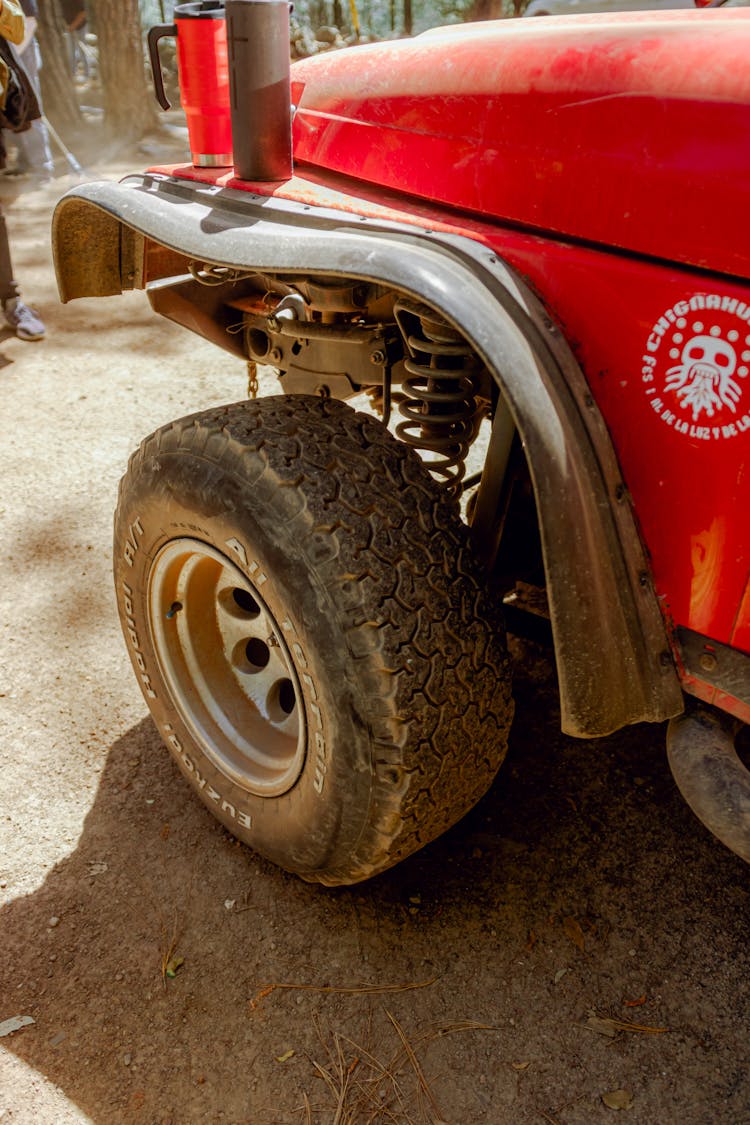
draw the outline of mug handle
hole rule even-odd
[[[156,98],[162,109],[166,110],[170,109],[171,105],[165,93],[162,69],[158,48],[158,43],[161,38],[169,36],[177,36],[177,27],[174,23],[170,25],[165,24],[152,26],[149,30],[147,38],[149,58],[151,67]]]

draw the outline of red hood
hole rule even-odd
[[[750,240],[746,232],[750,204],[750,10],[719,9],[498,21],[441,29],[410,40],[357,47],[304,60],[292,67],[293,93],[299,106],[294,125],[295,159],[450,206],[540,229],[742,276],[750,276]]]

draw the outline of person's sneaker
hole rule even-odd
[[[17,337],[22,340],[31,341],[42,339],[46,332],[45,326],[36,311],[22,302],[18,297],[3,302],[3,310],[5,319],[9,326],[14,329]]]

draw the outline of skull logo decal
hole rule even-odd
[[[744,435],[750,441],[750,316],[750,299],[744,301],[739,295],[715,293],[693,293],[677,301],[654,322],[641,356],[640,381],[644,397],[655,417],[676,434],[695,442],[723,441]]]
[[[693,420],[697,421],[704,410],[709,419],[725,405],[733,414],[741,397],[741,388],[732,377],[737,367],[737,357],[734,347],[727,341],[714,335],[699,334],[690,338],[682,350],[679,364],[668,369],[665,390],[675,392],[683,408],[692,408]]]

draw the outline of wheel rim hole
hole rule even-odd
[[[235,587],[232,591],[232,600],[235,606],[249,616],[256,617],[260,615],[260,607],[255,599],[249,591],[240,587]]]
[[[296,698],[293,684],[290,679],[285,679],[280,682],[278,689],[278,696],[279,706],[285,715],[290,715],[293,711],[296,704]]]
[[[270,659],[270,651],[268,645],[261,638],[253,637],[245,643],[245,654],[249,672],[259,672],[264,670],[268,664]]]
[[[294,714],[297,704],[295,689],[290,678],[282,678],[274,683],[269,693],[267,700],[268,715],[273,723],[282,724],[291,719]]]

